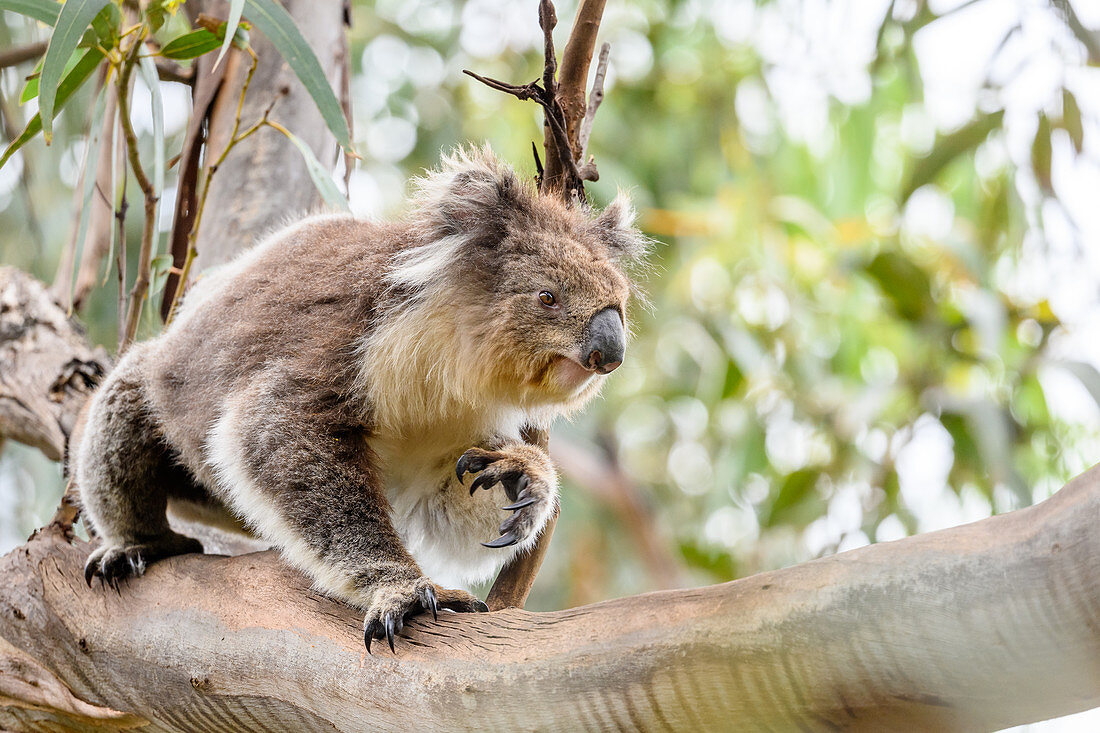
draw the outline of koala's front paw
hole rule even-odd
[[[544,452],[532,446],[522,445],[495,451],[473,448],[465,452],[458,461],[456,470],[460,483],[467,472],[479,473],[470,486],[471,496],[480,488],[488,490],[499,483],[513,503],[501,508],[513,512],[499,527],[500,537],[490,542],[480,543],[486,547],[495,548],[507,547],[529,539],[542,529],[551,513],[556,499],[556,482],[553,466]]]
[[[372,640],[386,638],[391,649],[395,654],[395,636],[400,633],[406,620],[421,613],[429,611],[437,618],[439,608],[457,612],[488,612],[488,607],[476,597],[462,590],[440,588],[424,576],[411,581],[392,581],[381,584],[375,588],[372,600],[364,619],[364,641],[368,654],[371,650]]]

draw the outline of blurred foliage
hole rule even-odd
[[[632,313],[637,340],[600,403],[553,439],[597,460],[617,477],[617,495],[566,466],[563,515],[532,605],[541,608],[585,602],[673,583],[715,582],[1028,504],[1043,497],[1087,464],[1082,457],[1095,443],[1095,430],[1052,415],[1043,370],[1062,370],[1100,398],[1100,373],[1083,359],[1070,362],[1050,347],[1063,326],[1048,300],[1014,286],[1030,239],[1043,240],[1043,207],[1059,198],[1052,162],[1063,147],[1083,156],[1096,141],[1070,84],[1056,83],[1032,114],[1007,120],[1004,79],[987,81],[967,123],[945,127],[932,123],[914,39],[943,20],[924,3],[857,3],[649,2],[609,5],[602,36],[613,44],[607,97],[597,117],[590,148],[601,170],[591,198],[605,203],[619,186],[632,192],[646,230],[659,242],[645,286],[652,306]],[[355,145],[364,158],[350,176],[350,206],[366,216],[398,211],[410,176],[437,162],[440,148],[484,139],[524,171],[533,172],[529,144],[542,138],[539,111],[473,83],[460,69],[523,83],[542,72],[534,2],[381,0],[355,3],[351,30]],[[84,93],[59,116],[54,146],[29,145],[0,175],[0,244],[4,259],[50,281],[72,226],[70,213],[91,96]],[[795,82],[779,57],[805,55],[819,32],[814,13],[830,14],[838,5],[873,22],[846,28],[839,46],[867,47],[858,61]],[[95,338],[113,347],[114,297],[108,282],[82,315]],[[10,68],[0,81],[4,115],[18,117],[19,78]],[[2,33],[23,42],[40,37],[41,30],[8,13]],[[1010,154],[1010,124],[1032,127],[1027,158]],[[1066,32],[1059,64],[1084,70],[1088,59]],[[59,491],[37,481],[43,517]],[[169,155],[179,148],[179,126],[165,121]],[[560,47],[574,8],[560,3]],[[1065,18],[1047,8],[1052,25],[1064,28]],[[168,101],[180,85],[162,84]],[[1000,43],[1009,48],[1017,26]]]

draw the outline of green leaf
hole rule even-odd
[[[1062,89],[1062,126],[1069,135],[1076,151],[1079,155],[1083,151],[1084,133],[1081,112],[1074,95],[1067,89]]]
[[[7,10],[24,15],[51,26],[56,24],[62,5],[54,0],[0,0],[0,10]]]
[[[934,308],[929,277],[923,270],[902,254],[892,251],[886,251],[877,255],[865,268],[866,272],[877,282],[884,296],[890,300],[900,315],[910,321],[922,320]]]
[[[801,524],[803,519],[814,514],[814,512],[802,511],[808,504],[821,501],[814,490],[819,475],[818,471],[807,469],[800,469],[788,475],[784,480],[775,499],[772,504],[764,524],[769,527],[784,523]]]
[[[61,82],[56,91],[56,101],[53,111],[55,115],[60,111],[75,92],[95,71],[104,57],[98,49],[89,49],[76,65]],[[12,142],[0,157],[0,168],[11,158],[11,156],[43,129],[42,119],[44,114],[40,111],[27,125],[19,137]]]
[[[159,199],[163,191],[165,171],[165,152],[163,106],[158,73],[152,57],[141,57],[139,64],[139,71],[151,94],[151,107],[154,143],[154,156],[153,181],[154,195]]]
[[[27,77],[27,80],[20,96],[20,105],[24,104],[38,96],[39,88],[39,81],[42,64],[41,58],[36,65],[32,74]],[[76,49],[67,62],[63,76],[67,76],[83,56],[84,51],[80,49]]]
[[[298,149],[302,156],[312,181],[327,205],[332,208],[345,212],[351,211],[346,199],[336,186],[329,171],[324,168],[317,159],[310,148],[297,137],[288,131],[281,130]]]
[[[92,115],[89,139],[86,150],[82,184],[82,201],[73,251],[78,254],[73,259],[73,270],[70,280],[70,287],[75,281],[77,264],[80,260],[89,222],[92,197],[98,172],[97,167],[104,128],[103,122],[105,114],[106,94],[109,85],[104,84],[97,96]]]
[[[226,28],[221,48],[214,65],[214,70],[218,67],[232,44],[236,35],[244,5],[244,0],[230,0],[230,12],[226,24]]]
[[[163,47],[160,52],[162,56],[173,59],[182,60],[191,59],[202,55],[219,47],[220,43],[219,37],[207,29],[199,29],[175,38]]]
[[[1031,165],[1038,184],[1045,193],[1049,194],[1053,193],[1051,170],[1052,149],[1050,120],[1044,113],[1040,113],[1038,126],[1031,150]]]
[[[98,13],[106,6],[109,0],[69,0],[62,7],[45,55],[40,79],[39,106],[43,132],[47,145],[52,139],[52,121],[57,111],[55,108],[57,99],[60,93],[59,86],[62,80],[66,61],[76,48],[84,33]]]
[[[272,43],[294,71],[314,100],[327,125],[341,147],[348,153],[352,152],[348,126],[342,109],[315,55],[297,28],[293,19],[276,0],[247,0],[250,20]]]
[[[114,48],[120,40],[121,15],[118,6],[110,1],[100,12],[96,14],[91,23],[93,37],[89,39],[88,48],[98,43],[101,48],[107,49]],[[85,33],[86,38],[90,33]]]
[[[146,294],[147,299],[151,300],[157,296],[163,289],[168,278],[174,261],[172,255],[166,253],[158,255],[152,259],[150,265],[151,273],[150,284]]]

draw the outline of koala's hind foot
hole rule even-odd
[[[436,617],[440,609],[458,612],[488,612],[488,606],[474,596],[462,590],[441,588],[424,576],[410,581],[390,581],[379,584],[374,591],[373,598],[364,620],[364,640],[367,651],[371,652],[372,640],[386,638],[391,649],[395,653],[395,636],[401,632],[407,619],[429,611]]]
[[[149,564],[158,560],[175,555],[190,553],[203,553],[203,547],[199,541],[174,532],[143,542],[126,545],[111,544],[105,543],[91,553],[86,562],[84,572],[86,582],[90,586],[93,578],[98,577],[105,583],[117,589],[119,582],[128,578],[141,576]]]
[[[532,540],[544,527],[557,501],[556,476],[551,460],[541,448],[527,444],[513,444],[496,451],[473,448],[465,452],[457,461],[456,472],[460,483],[467,472],[479,473],[470,486],[471,495],[480,488],[488,490],[499,483],[512,503],[501,508],[514,513],[501,523],[499,530],[501,536],[494,540],[480,544],[490,548],[502,548]]]

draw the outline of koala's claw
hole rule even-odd
[[[93,578],[98,577],[102,585],[111,587],[121,595],[120,582],[143,575],[148,564],[169,556],[188,553],[201,553],[203,549],[201,543],[191,538],[173,533],[146,543],[127,545],[101,545],[89,555],[84,568],[84,579],[90,588]]]
[[[516,544],[520,538],[513,532],[507,532],[497,539],[490,542],[481,542],[482,545],[488,548],[501,548],[510,546]]]
[[[364,642],[367,652],[371,654],[372,640],[385,638],[391,650],[395,654],[395,639],[402,631],[407,620],[419,614],[430,611],[434,619],[438,620],[438,612],[440,608],[458,612],[487,612],[488,608],[484,603],[465,591],[439,588],[424,577],[409,586],[400,585],[383,591],[382,597],[373,603],[364,620]]]
[[[462,482],[467,472],[477,473],[485,469],[493,460],[487,455],[471,450],[464,453],[459,459],[456,465],[456,474],[459,481]]]
[[[489,490],[499,483],[512,503],[501,508],[514,513],[499,526],[500,538],[480,544],[488,548],[502,548],[512,546],[529,538],[540,529],[546,518],[546,509],[555,500],[552,486],[548,482],[547,474],[552,474],[553,469],[521,448],[506,448],[499,451],[490,451],[478,448],[472,448],[464,453],[458,461],[456,471],[460,479],[468,472],[480,473],[469,486],[471,496],[479,489]]]
[[[512,511],[516,511],[537,502],[539,498],[531,496],[527,496],[511,504],[502,507],[503,510]]]

